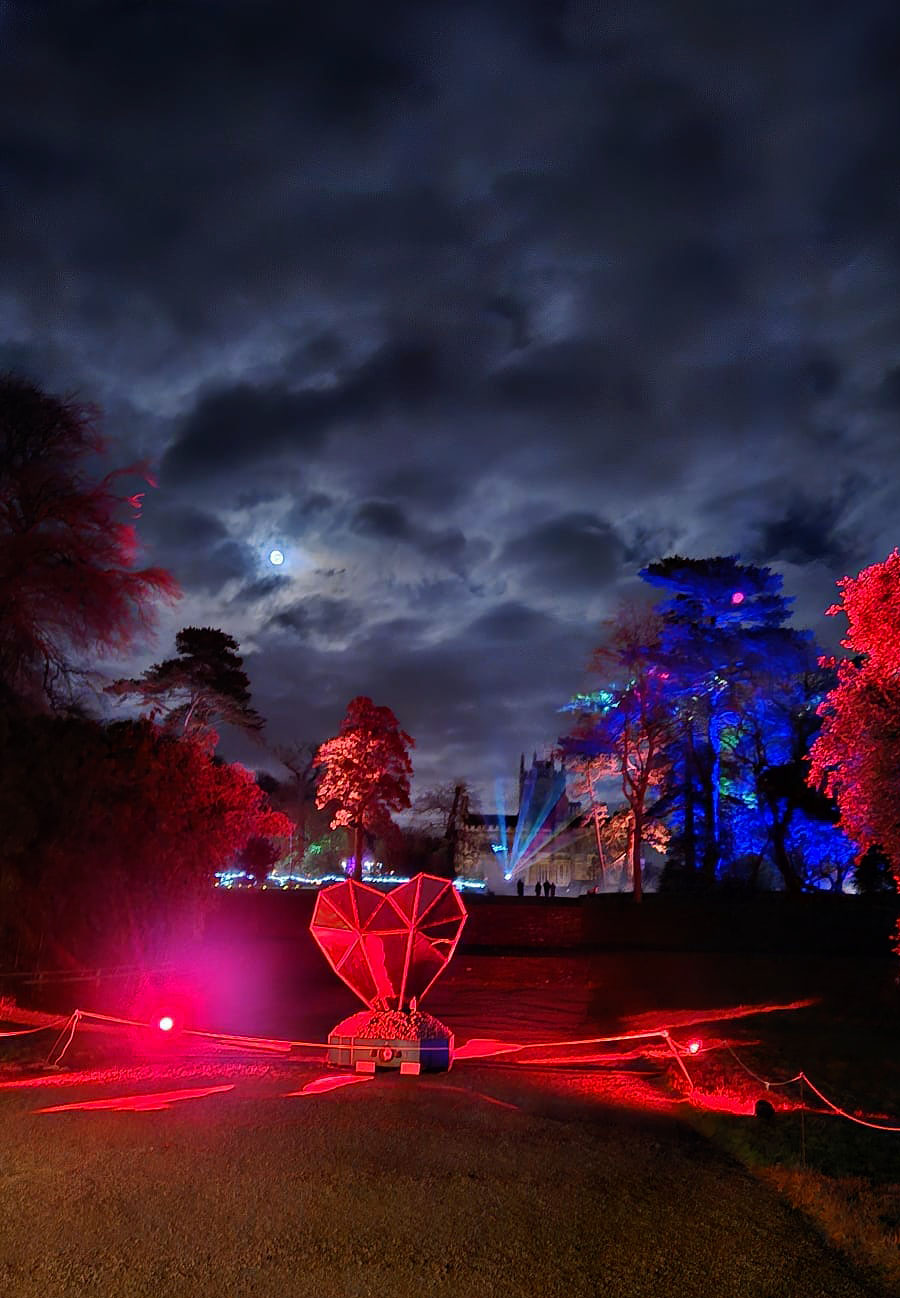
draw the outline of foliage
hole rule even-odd
[[[274,804],[292,820],[294,827],[292,843],[294,859],[303,860],[308,844],[317,836],[322,837],[325,824],[320,824],[315,801],[316,789],[320,772],[315,764],[316,744],[309,742],[296,742],[277,749],[277,756],[289,773],[289,778],[280,785]]]
[[[759,823],[757,790],[748,787],[748,772],[739,777],[743,759],[765,732],[762,716],[766,709],[766,692],[770,682],[791,679],[811,664],[811,636],[786,627],[791,601],[781,593],[782,579],[770,569],[740,562],[737,556],[690,559],[673,556],[645,568],[640,575],[669,596],[656,607],[663,623],[658,646],[658,668],[665,676],[673,722],[667,779],[659,801],[674,831],[673,854],[686,871],[700,870],[709,885],[722,873],[724,858],[760,849],[760,842],[734,842],[734,832],[742,822],[744,835],[752,828],[758,841],[765,826]],[[794,872],[785,870],[786,882],[794,883]]]
[[[637,772],[643,763],[633,737],[641,672],[661,746],[654,753],[654,775],[645,785],[655,795],[642,804],[640,833],[657,824],[669,832],[666,886],[710,886],[725,879],[746,886],[781,886],[792,892],[822,888],[841,889],[849,876],[856,847],[839,824],[835,802],[807,786],[805,761],[822,721],[817,708],[832,681],[828,671],[816,670],[816,650],[811,634],[787,626],[791,601],[781,593],[782,578],[769,569],[740,562],[737,556],[690,559],[674,556],[644,568],[641,576],[667,593],[655,610],[656,632],[636,636],[630,657],[614,644],[595,663],[607,677],[599,689],[577,696],[567,707],[581,718],[575,735],[563,741],[568,763],[592,803],[585,823],[593,821],[601,858],[606,858],[600,805],[612,774],[621,774],[621,748],[629,749]],[[627,823],[634,821],[633,790],[624,789]]]
[[[866,851],[856,862],[853,874],[853,881],[859,895],[870,896],[896,894],[898,890],[897,885],[889,863],[882,853],[873,848]]]
[[[291,825],[271,809],[249,770],[217,761],[193,739],[177,741],[146,720],[103,725],[83,718],[7,717],[0,719],[0,816],[5,830],[0,848],[0,874],[25,945],[36,945],[42,932],[60,959],[95,963],[104,960],[128,962],[157,953],[176,923],[194,924],[213,899],[213,873],[231,862],[252,838],[286,837]]]
[[[313,877],[337,873],[341,867],[341,861],[345,850],[343,833],[331,832],[328,825],[329,818],[316,811],[313,815],[313,820],[317,816],[321,817],[322,824],[311,831],[300,861],[300,869],[303,874]]]
[[[56,707],[70,697],[74,663],[80,653],[101,651],[120,652],[130,647],[136,634],[151,625],[156,600],[175,601],[179,591],[171,574],[159,568],[135,569],[137,538],[134,524],[119,521],[124,508],[139,514],[141,494],[126,497],[115,490],[119,477],[140,473],[150,482],[142,466],[131,466],[91,482],[83,461],[105,449],[98,432],[98,412],[91,407],[51,397],[26,380],[8,376],[0,379],[0,697],[39,709]]]
[[[258,879],[264,879],[280,857],[281,853],[271,839],[253,835],[238,854],[238,860],[241,867]]]
[[[816,709],[832,677],[826,672],[809,672],[781,677],[760,676],[731,727],[723,734],[722,789],[724,840],[731,860],[756,861],[750,868],[750,883],[757,882],[763,862],[771,860],[788,892],[824,887],[840,890],[850,872],[856,849],[839,828],[835,802],[808,786],[806,763],[810,745],[822,724]]]
[[[451,877],[465,871],[467,865],[476,854],[478,835],[469,821],[470,791],[464,780],[457,779],[425,790],[416,798],[413,808],[415,818],[413,826],[405,832],[406,843],[403,851],[410,862],[428,858],[430,872]]]
[[[185,627],[176,634],[178,656],[153,665],[139,678],[118,680],[107,686],[106,692],[121,697],[135,696],[145,704],[148,718],[157,722],[169,733],[195,739],[214,750],[218,739],[214,725],[225,722],[255,736],[263,729],[263,720],[250,704],[250,686],[236,642],[231,636],[216,628]]]
[[[657,665],[662,627],[661,618],[638,605],[623,605],[615,616],[607,621],[605,642],[593,653],[592,670],[612,677],[597,708],[582,712],[572,734],[560,740],[563,753],[599,768],[599,774],[616,775],[631,815],[630,859],[635,900],[642,896],[641,855],[649,791],[661,782],[667,766],[666,749],[671,733],[672,719],[667,694],[667,675]]]
[[[843,600],[827,609],[830,615],[846,613],[849,628],[841,643],[854,655],[837,664],[837,683],[820,705],[823,726],[811,750],[810,783],[822,787],[837,799],[843,828],[859,845],[861,855],[870,849],[880,849],[890,864],[896,880],[900,881],[900,659],[900,552],[894,550],[886,560],[838,583]]]
[[[358,696],[351,701],[337,736],[325,741],[318,749],[313,762],[322,769],[315,804],[321,809],[336,803],[331,822],[333,828],[343,826],[353,833],[354,876],[361,880],[364,835],[390,835],[394,827],[391,814],[410,808],[410,780],[413,767],[407,750],[415,745],[413,740],[401,727],[390,707],[376,706],[368,697]]]

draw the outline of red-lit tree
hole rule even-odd
[[[196,741],[174,739],[146,720],[103,725],[80,717],[31,717],[9,714],[0,717],[0,820],[5,828],[0,854],[0,883],[26,942],[42,933],[60,956],[66,951],[75,962],[126,961],[160,955],[174,928],[193,928],[214,898],[214,873],[230,864],[252,839],[287,839],[292,825],[281,813],[273,812],[252,773],[240,765],[218,762]]]
[[[83,467],[85,459],[105,449],[97,430],[98,415],[94,408],[46,395],[36,385],[17,377],[0,378],[0,695],[34,708],[51,707],[68,697],[73,659],[88,651],[122,652],[151,621],[156,599],[174,600],[179,592],[172,575],[160,568],[135,569],[137,538],[133,524],[120,521],[124,509],[139,513],[140,497],[120,495],[115,486],[120,476],[144,472],[136,465],[91,482]]]
[[[900,552],[895,549],[886,560],[838,582],[843,601],[828,608],[828,615],[846,614],[849,626],[842,645],[854,655],[837,663],[837,683],[818,709],[825,720],[811,751],[810,784],[823,788],[838,801],[843,831],[860,846],[860,856],[873,847],[881,850],[890,863],[895,878],[900,884]]]
[[[319,745],[313,764],[323,769],[315,798],[319,809],[337,803],[331,822],[333,828],[344,827],[351,833],[353,848],[353,877],[361,881],[364,835],[390,835],[394,827],[391,814],[410,808],[410,780],[413,768],[408,751],[415,742],[401,727],[391,708],[374,705],[370,698],[359,696],[350,702],[338,735]]]
[[[587,764],[592,781],[601,776],[617,777],[630,813],[630,863],[635,901],[642,899],[641,851],[647,828],[649,793],[659,784],[668,766],[667,750],[674,728],[665,672],[657,666],[663,623],[658,614],[639,606],[624,605],[606,624],[606,639],[593,655],[591,668],[607,680],[607,687],[581,698],[572,707],[580,714],[574,732],[560,741],[564,756],[575,758],[583,768]]]

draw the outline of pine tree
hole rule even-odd
[[[781,593],[782,578],[767,568],[740,562],[737,555],[693,560],[673,555],[642,570],[640,576],[669,596],[656,607],[663,620],[657,664],[667,673],[667,688],[675,718],[676,733],[670,753],[670,778],[663,797],[676,832],[678,850],[689,875],[699,870],[708,884],[720,873],[727,836],[722,795],[729,779],[730,743],[743,714],[754,706],[767,679],[803,671],[810,663],[811,636],[786,627],[792,601]]]
[[[255,736],[263,729],[263,720],[251,705],[250,686],[235,639],[217,628],[185,627],[176,634],[178,656],[153,665],[139,678],[118,680],[107,687],[105,692],[121,697],[135,696],[145,704],[147,717],[158,722],[167,733],[198,739],[213,749],[218,738],[214,725],[225,722]]]

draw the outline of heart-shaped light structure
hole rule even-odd
[[[466,916],[465,906],[451,881],[422,873],[387,893],[351,879],[326,888],[319,893],[310,926],[314,938],[336,973],[370,1009],[402,1010],[411,1000],[421,1000],[450,960],[458,942]]]

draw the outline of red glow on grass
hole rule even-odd
[[[666,1062],[671,1061],[671,1052],[665,1049],[644,1048],[644,1050],[625,1053],[615,1052],[599,1052],[591,1054],[575,1054],[520,1058],[513,1062],[524,1068],[547,1066],[558,1066],[575,1069],[588,1065],[617,1065],[630,1061],[652,1059]]]
[[[756,1099],[727,1093],[707,1094],[695,1090],[691,1095],[690,1102],[693,1107],[705,1112],[715,1112],[729,1114],[736,1116],[754,1116]]]
[[[478,1099],[497,1107],[517,1112],[522,1112],[521,1106],[481,1092],[462,1087],[436,1083],[430,1083],[429,1090],[439,1090],[459,1094],[469,1098]]]
[[[234,1083],[211,1087],[112,1097],[102,1099],[78,1102],[43,1108],[34,1112],[42,1114],[72,1111],[120,1111],[143,1112],[169,1109],[172,1104],[185,1100],[205,1098],[210,1095],[234,1090]]]
[[[703,1023],[717,1022],[773,1013],[803,1009],[818,1003],[820,998],[814,997],[786,1003],[763,1004],[704,1009],[668,1010],[665,1015],[665,1025],[670,1031],[674,1029],[696,1026]],[[657,1010],[629,1017],[627,1021],[630,1030],[648,1026],[657,1026],[661,1017]]]
[[[332,1090],[356,1084],[374,1080],[374,1076],[370,1074],[337,1074],[322,1076],[309,1083],[300,1090],[286,1093],[285,1098],[291,1097],[326,1093]]]

